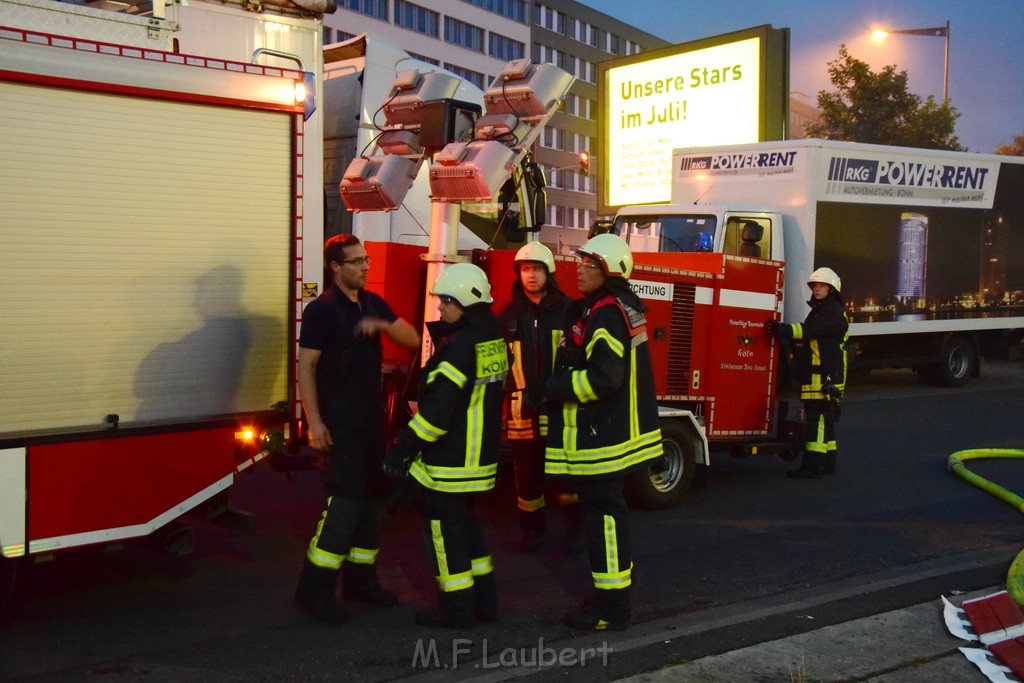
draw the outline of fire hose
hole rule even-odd
[[[970,449],[953,453],[949,456],[947,464],[949,470],[972,484],[1009,504],[1019,511],[1024,513],[1024,498],[968,470],[963,461],[978,459],[995,459],[1024,458],[1024,449]],[[1012,562],[1007,576],[1006,589],[1017,605],[1024,606],[1024,550]]]

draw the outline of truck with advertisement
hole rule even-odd
[[[785,400],[786,359],[762,328],[769,317],[800,323],[806,314],[807,278],[816,267],[829,266],[839,274],[850,327],[848,349],[851,372],[881,367],[914,367],[927,382],[957,387],[979,372],[981,358],[1004,356],[1019,348],[1024,327],[1024,159],[1020,158],[815,140],[793,140],[674,150],[672,168],[672,203],[620,207],[613,223],[594,228],[618,233],[631,245],[640,272],[652,267],[651,275],[634,282],[649,305],[656,374],[665,378],[658,390],[664,418],[685,417],[682,438],[676,448],[666,446],[666,462],[650,474],[664,504],[674,502],[691,480],[687,466],[709,464],[710,452],[795,454],[799,421]],[[688,283],[697,272],[706,276],[691,294]]]
[[[399,72],[434,69],[393,46],[366,36],[324,47],[322,14],[335,8],[323,0],[275,0],[271,2],[58,2],[54,0],[0,0],[0,262],[0,608],[9,596],[19,568],[74,547],[107,546],[146,536],[171,554],[190,551],[191,529],[176,521],[186,513],[249,527],[251,519],[229,506],[228,492],[239,476],[264,459],[281,469],[303,466],[300,401],[295,383],[295,350],[302,309],[323,284],[321,261],[327,195],[329,231],[352,231],[375,243],[393,288],[410,287],[405,273],[419,273],[419,258],[402,252],[397,241],[428,243],[426,169],[407,194],[410,211],[337,216],[339,182],[344,167],[379,134],[373,119]],[[480,103],[480,89],[459,85],[458,99]],[[419,317],[422,294],[401,310],[410,320]],[[483,243],[470,232],[453,241],[466,249]],[[413,362],[406,356],[388,358],[396,364]]]

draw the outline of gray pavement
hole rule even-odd
[[[689,683],[747,681],[751,683],[785,681],[869,681],[873,683],[930,683],[945,681],[984,682],[988,679],[958,648],[981,646],[952,636],[945,626],[940,596],[932,601],[799,634],[692,661],[668,665],[657,671],[622,679],[620,683],[655,683],[682,681]],[[994,588],[961,596],[946,596],[957,607],[966,599],[988,595],[1002,588]]]

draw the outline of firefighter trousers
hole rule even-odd
[[[307,551],[307,558],[312,564],[325,569],[340,570],[344,561],[360,565],[374,566],[379,548],[384,508],[380,500],[369,497],[356,499],[332,496],[327,499],[327,504]]]
[[[447,493],[424,488],[423,500],[426,544],[428,553],[433,559],[438,587],[442,593],[451,593],[472,588],[476,577],[483,577],[491,574],[493,570],[492,559],[489,553],[482,529],[472,509],[476,495]]]
[[[575,478],[574,481],[584,519],[584,528],[594,588],[593,601],[598,616],[609,621],[620,621],[628,619],[628,590],[631,584],[632,565],[628,507],[624,497],[624,478],[620,476],[607,479]]]
[[[805,418],[805,434],[804,457],[800,468],[820,474],[824,472],[827,458],[834,458],[837,452],[837,445],[835,431],[835,414],[831,402],[827,400],[804,400]],[[832,469],[835,467],[833,460]]]
[[[520,523],[525,534],[542,535],[546,526],[546,516],[544,488],[545,443],[543,439],[515,439],[509,441],[513,457]]]

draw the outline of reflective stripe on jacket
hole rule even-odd
[[[812,307],[804,322],[788,325],[780,325],[779,332],[781,337],[803,342],[803,347],[798,351],[800,358],[798,380],[801,384],[801,400],[820,400],[829,398],[823,390],[825,376],[829,377],[833,386],[841,392],[845,389],[847,362],[846,346],[849,325],[841,299],[833,293],[820,301],[812,299],[809,303]]]
[[[620,476],[626,471],[662,454],[660,425],[645,321],[643,313],[608,294],[590,302],[565,339],[568,354],[571,358],[569,366],[551,378],[547,384],[549,399],[562,403],[551,411],[546,453],[546,470],[547,474],[592,477]]]
[[[408,453],[420,453],[412,460],[410,474],[425,487],[442,492],[465,493],[486,491],[494,487],[501,426],[501,405],[508,368],[507,346],[499,334],[495,318],[488,308],[485,312],[488,318],[485,325],[459,324],[454,331],[438,340],[436,352],[422,369],[418,398],[418,411],[399,437],[398,447]],[[434,329],[449,329],[442,324]]]
[[[547,416],[540,412],[539,405],[544,394],[546,382],[552,371],[555,353],[567,324],[566,315],[571,299],[555,287],[549,288],[544,298],[537,305],[528,299],[520,282],[515,282],[512,299],[499,313],[499,324],[509,344],[510,364],[510,378],[506,403],[506,427],[508,440],[541,439],[547,434]]]

